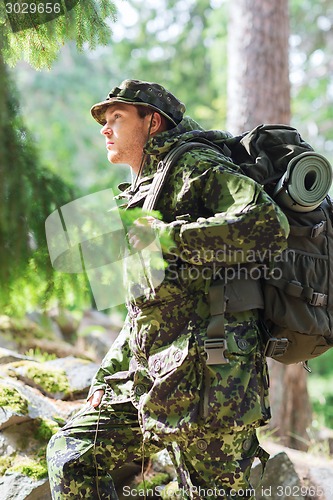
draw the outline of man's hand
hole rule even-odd
[[[151,226],[157,219],[151,216],[144,216],[146,217],[141,217],[135,220],[132,227],[128,232],[128,239],[131,246],[137,250],[142,250],[148,246],[155,239],[156,235],[154,230]]]
[[[92,407],[97,408],[100,404],[101,401],[104,394],[104,390],[100,389],[100,390],[95,391],[91,397],[88,400]]]

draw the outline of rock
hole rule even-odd
[[[34,360],[31,357],[23,355],[20,354],[15,351],[0,347],[0,365],[2,365],[10,363],[15,361],[26,360]]]
[[[40,363],[33,361],[21,361],[17,363],[8,364],[8,373],[12,376],[14,376],[29,386],[36,388],[45,395],[57,399],[84,398],[88,392],[92,378],[96,372],[99,365],[85,360],[72,357],[68,357]]]
[[[76,335],[79,323],[79,320],[74,317],[69,311],[63,309],[59,309],[58,307],[50,311],[48,314],[52,321],[56,323],[60,330],[62,334],[64,339],[71,342]]]
[[[48,338],[62,340],[64,339],[61,330],[56,322],[51,319],[48,315],[35,311],[27,314],[27,318],[34,323],[39,326],[42,330],[48,334]]]
[[[0,331],[0,346],[7,349],[14,350],[18,349],[18,344],[11,338],[10,337],[8,333],[5,333]]]
[[[20,474],[13,473],[0,477],[0,496],[1,500],[51,500],[51,497],[48,479],[35,480],[27,476]]]
[[[123,321],[119,317],[114,314],[111,316],[93,310],[85,312],[78,329],[78,337],[77,346],[81,349],[89,352],[93,351],[95,359],[100,362],[109,350],[111,346],[121,330]]]
[[[254,467],[251,476],[251,482],[255,488],[259,483],[260,486],[256,488],[256,492],[255,496],[256,500],[265,500],[269,498],[273,500],[279,500],[282,498],[292,498],[298,500],[305,499],[301,494],[301,483],[297,473],[293,464],[285,452],[280,452],[271,457],[267,464],[262,481],[260,485],[261,469],[262,471],[261,464]]]
[[[88,359],[92,360],[93,358],[87,355],[86,351],[70,344],[64,341],[60,340],[54,341],[56,340],[40,339],[36,338],[34,339],[30,339],[29,344],[30,348],[39,350],[46,353],[53,354],[57,357],[60,358],[71,356],[76,356],[84,359]]]
[[[91,326],[100,326],[108,330],[113,330],[118,332],[121,329],[123,322],[122,318],[115,314],[111,315],[111,316],[96,310],[89,310],[85,311],[78,328],[78,335],[84,335],[84,331],[86,327]]]
[[[66,358],[58,359],[46,362],[44,366],[53,370],[63,370],[66,374],[69,384],[69,391],[72,396],[82,398],[86,396],[90,387],[92,379],[99,367],[99,365],[85,360],[72,357],[68,357]]]
[[[326,467],[321,467],[317,468],[313,467],[310,467],[309,472],[309,493],[313,495],[309,498],[315,498],[318,500],[331,500],[333,496],[333,470]]]
[[[24,422],[30,419],[31,418],[27,415],[23,415],[15,413],[10,410],[7,410],[4,407],[0,413],[0,430],[2,431],[6,428],[14,425],[20,423]]]
[[[44,418],[52,418],[57,415],[60,418],[67,418],[69,413],[70,413],[79,406],[77,405],[68,412],[63,410],[56,404],[54,400],[46,397],[37,390],[30,387],[21,382],[14,379],[7,378],[1,386],[1,391],[6,387],[11,388],[14,392],[15,399],[14,404],[17,405],[21,398],[21,408],[13,406],[13,397],[12,395],[9,407],[2,407],[0,414],[0,421],[2,428],[4,428],[15,423],[24,421],[29,419]],[[6,423],[9,419],[11,417],[11,422]],[[15,416],[21,418],[14,418]]]
[[[63,399],[70,395],[70,386],[65,372],[60,369],[54,369],[52,370],[46,366],[46,363],[41,363],[34,361],[20,361],[20,362],[9,364],[7,369],[10,376],[14,377],[31,387],[36,388],[45,395],[57,399]]]
[[[256,490],[256,500],[278,500],[292,498],[290,499],[317,500],[332,500],[333,488],[332,478],[333,476],[333,461],[315,455],[284,447],[269,442],[262,445],[271,455],[266,468],[261,485]],[[255,487],[259,480],[261,472],[261,465],[256,463],[251,473],[251,480]]]
[[[86,330],[85,336],[78,339],[77,345],[80,350],[84,350],[90,352],[96,361],[101,361],[109,350],[118,334],[119,333],[111,333],[103,328],[101,327],[91,326],[93,327],[89,327],[89,331]]]
[[[0,430],[2,430],[9,426],[29,420],[28,403],[27,398],[20,393],[17,389],[8,383],[2,383],[0,389],[0,405],[1,409],[0,414]]]
[[[176,478],[174,467],[170,458],[170,456],[166,449],[165,449],[153,455],[151,459],[152,465],[155,471],[160,472],[167,472],[170,476],[174,476],[173,479],[177,479]]]

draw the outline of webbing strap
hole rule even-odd
[[[328,295],[320,292],[316,292],[313,288],[308,286],[304,286],[299,282],[293,280],[289,281],[283,278],[277,279],[272,278],[265,281],[269,284],[276,287],[282,290],[287,294],[293,297],[302,299],[306,301],[311,305],[316,307],[320,307],[327,306],[328,300]]]
[[[328,223],[324,220],[312,226],[303,227],[299,226],[295,226],[291,225],[290,228],[290,235],[298,237],[308,237],[312,239],[318,237],[322,232],[326,230],[327,224]]]
[[[224,316],[226,303],[225,298],[225,285],[224,281],[220,280],[211,285],[209,291],[210,320],[207,329],[207,338],[204,343],[204,348],[207,355],[207,365],[225,364],[230,362],[225,356],[227,348],[227,343],[225,338],[224,323]]]
[[[171,149],[171,150],[159,164],[151,185],[143,205],[143,210],[152,210],[155,208],[161,194],[163,186],[164,186],[171,169],[180,156],[189,150],[196,148],[201,148],[212,149],[222,154],[223,153],[221,149],[208,141],[202,140],[202,142],[198,141],[194,141],[182,142]]]

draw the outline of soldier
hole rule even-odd
[[[246,275],[241,286],[248,293],[245,301],[234,300],[234,306],[218,305],[214,314],[214,284],[221,283],[221,274],[215,277],[215,270],[249,269],[249,255],[267,251],[272,259],[286,247],[288,224],[285,217],[259,185],[240,173],[239,169],[223,153],[202,147],[185,152],[173,167],[161,193],[157,207],[164,219],[157,220],[150,216],[136,222],[136,231],[129,231],[129,240],[137,250],[143,247],[144,228],[171,235],[175,246],[163,255],[168,264],[162,284],[139,297],[128,299],[128,313],[124,327],[103,361],[92,383],[86,405],[51,440],[47,448],[52,500],[75,498],[98,499],[118,499],[110,474],[128,462],[141,459],[161,449],[167,449],[177,472],[179,497],[191,499],[216,498],[253,498],[253,491],[249,479],[251,466],[256,455],[263,460],[268,457],[258,444],[256,429],[270,418],[267,369],[258,320],[259,301],[247,286]],[[159,84],[127,79],[120,86],[112,89],[106,100],[93,106],[90,113],[102,126],[101,133],[105,137],[108,159],[112,164],[129,163],[136,178],[122,194],[129,209],[142,206],[150,184],[160,161],[180,140],[201,139],[224,142],[230,135],[220,131],[205,131],[189,117],[184,117],[185,107],[177,98]],[[206,332],[217,328],[223,344],[210,346]],[[223,289],[227,298],[229,293],[224,279]]]

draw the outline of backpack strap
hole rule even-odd
[[[327,226],[327,222],[323,220],[313,226],[294,226],[290,225],[290,235],[293,236],[303,237],[307,237],[312,239],[318,237],[321,233],[325,231]]]
[[[328,302],[328,295],[320,292],[316,292],[312,287],[308,286],[304,286],[299,282],[294,280],[290,281],[284,278],[279,278],[277,279],[273,278],[266,279],[267,284],[271,285],[281,290],[286,294],[292,297],[299,298],[305,301],[310,305],[316,307],[323,307],[327,306]]]
[[[165,184],[168,176],[173,166],[182,155],[188,151],[195,148],[201,148],[212,149],[219,153],[223,153],[223,149],[204,139],[194,141],[180,142],[173,148],[167,154],[164,159],[160,161],[147,195],[144,202],[143,207],[144,210],[153,210],[156,206],[162,192],[163,187]]]

